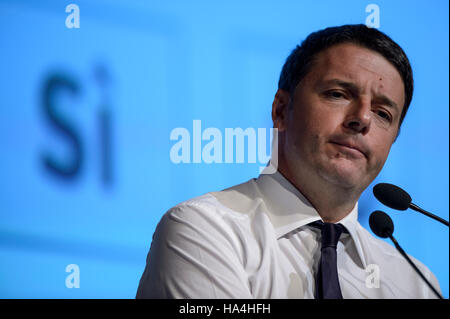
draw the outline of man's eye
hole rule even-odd
[[[391,119],[390,115],[386,112],[379,110],[380,111],[376,111],[376,114],[380,117],[382,118],[390,121]]]
[[[325,94],[329,97],[337,99],[345,97],[343,93],[339,91],[336,91],[332,90],[334,91],[329,91]]]

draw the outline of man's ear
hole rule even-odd
[[[272,113],[273,127],[278,129],[279,133],[286,129],[286,123],[288,107],[290,100],[290,93],[282,89],[278,89],[275,95],[272,106]]]

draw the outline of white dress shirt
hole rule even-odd
[[[316,272],[320,256],[320,230],[306,225],[322,218],[301,193],[278,172],[270,175],[262,173],[258,178],[219,192],[212,192],[179,204],[168,211],[157,226],[147,259],[147,265],[140,281],[136,297],[145,298],[314,298]],[[357,220],[357,203],[352,212],[339,222],[345,226],[349,233],[343,233],[337,246],[337,264],[341,291],[344,298],[435,298],[434,294],[414,270],[392,245],[372,236]],[[439,290],[439,284],[434,274],[418,260],[411,258],[435,288]]]

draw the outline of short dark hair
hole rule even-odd
[[[405,103],[400,117],[399,128],[405,116],[411,102],[413,93],[413,75],[410,63],[405,53],[400,46],[385,34],[374,28],[370,28],[363,24],[358,24],[354,25],[346,25],[335,27],[331,27],[312,33],[299,45],[298,44],[288,57],[282,69],[277,88],[285,90],[293,94],[296,87],[309,71],[315,56],[319,53],[335,45],[345,43],[352,43],[379,53],[389,61],[397,70],[402,78],[405,90]]]

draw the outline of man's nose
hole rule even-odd
[[[360,97],[359,99],[354,101],[348,111],[344,124],[345,127],[363,135],[367,134],[369,132],[371,123],[371,103],[370,98],[364,97]]]

